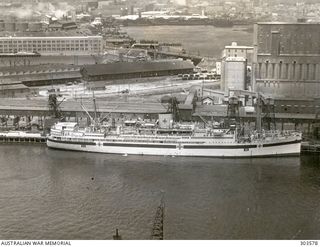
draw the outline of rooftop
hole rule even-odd
[[[186,69],[193,69],[194,65],[189,61],[174,60],[170,61],[165,61],[157,62],[153,61],[143,62],[121,62],[105,64],[87,65],[83,65],[83,70],[85,70],[88,75],[92,76],[99,75],[124,74],[144,72],[161,71],[166,71]]]
[[[261,25],[320,25],[320,23],[314,23],[298,22],[259,22],[256,24]]]
[[[64,40],[67,39],[102,39],[102,36],[29,36],[31,37],[23,36],[8,36],[4,37],[0,37],[0,40],[30,40],[47,39],[45,40],[55,39],[59,40],[60,39]]]
[[[244,62],[247,60],[245,58],[241,57],[230,57],[226,58],[226,61],[231,62]]]
[[[193,109],[193,105],[191,104],[179,104],[178,107],[180,110],[192,110]]]
[[[0,68],[0,76],[9,75],[13,75],[21,73],[45,73],[70,71],[79,71],[80,66],[61,64],[49,64],[45,65],[37,65],[21,66],[1,67]]]
[[[0,85],[0,91],[7,90],[18,90],[25,89],[29,89],[29,87],[25,86],[25,85],[21,83],[19,84],[14,84],[4,85]]]
[[[102,99],[97,98],[96,101],[98,108],[98,112],[110,114],[111,113],[144,113],[142,114],[151,113],[166,113],[167,111],[163,104],[159,103],[153,103],[149,102],[148,104],[144,103],[129,102],[109,101]],[[0,112],[15,111],[34,111],[47,112],[49,111],[48,102],[46,99],[32,99],[26,100],[16,99],[0,98]],[[69,112],[84,112],[81,106],[80,101],[69,100],[61,103],[61,110]],[[83,99],[82,103],[89,112],[94,112],[93,104],[91,99],[87,100]]]
[[[240,46],[236,45],[236,46],[231,45],[229,46],[225,46],[225,49],[252,49],[253,51],[253,47],[251,46]]]

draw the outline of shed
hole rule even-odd
[[[175,75],[182,73],[188,73],[192,72],[194,67],[190,61],[172,60],[168,61],[163,61],[159,62],[155,61],[139,62],[121,62],[105,64],[84,65],[81,71],[85,79],[99,81],[99,80],[122,79],[133,78],[162,76]]]

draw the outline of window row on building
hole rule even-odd
[[[0,37],[0,53],[28,52],[50,53],[71,52],[82,52],[90,54],[97,54],[103,52],[103,40],[101,36],[80,36],[76,37]]]
[[[268,95],[275,95],[283,97],[302,99],[302,98],[317,97],[320,93],[320,84],[317,82],[310,82],[306,83],[300,82],[282,82],[280,81],[279,83],[273,82],[266,82],[263,80],[257,80],[256,83],[256,87],[257,91],[264,93]]]
[[[258,69],[257,78],[262,79],[295,80],[318,80],[320,77],[320,64],[314,64],[292,63],[283,63],[258,63]]]

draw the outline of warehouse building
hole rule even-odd
[[[0,96],[5,98],[16,97],[24,97],[27,95],[29,95],[36,92],[36,90],[28,87],[21,83],[17,83],[13,84],[5,84],[7,85],[0,84]]]
[[[0,79],[2,84],[11,84],[19,82],[27,86],[36,86],[58,84],[79,81],[81,80],[82,76],[80,72],[80,67],[78,66],[59,64],[51,64],[49,65],[36,65],[26,66],[4,67],[0,67]]]
[[[221,85],[221,89],[226,92],[230,89],[242,90],[246,89],[246,81],[247,73],[246,75],[247,66],[247,62],[245,58],[241,57],[226,57],[222,62],[221,80],[222,84]]]
[[[49,37],[11,37],[0,37],[0,54],[3,53],[31,52],[37,52],[43,55],[90,55],[101,54],[103,51],[103,40],[102,36],[71,36]]]
[[[320,93],[320,45],[319,41],[320,37],[320,23],[257,23],[254,29],[254,48],[255,46],[254,57],[255,71],[254,89],[277,98],[282,98],[286,97],[293,98],[302,98],[319,97]]]
[[[167,61],[159,61],[137,62],[122,62],[106,64],[84,65],[81,72],[84,78],[89,81],[97,81],[117,79],[127,79],[134,78],[151,77],[164,76],[175,75],[185,73],[193,73],[194,66],[191,61],[173,60]]]

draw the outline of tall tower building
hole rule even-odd
[[[320,96],[320,24],[300,23],[257,23],[254,28],[254,54],[253,58],[254,64],[254,90],[262,92],[280,98],[311,98]]]

